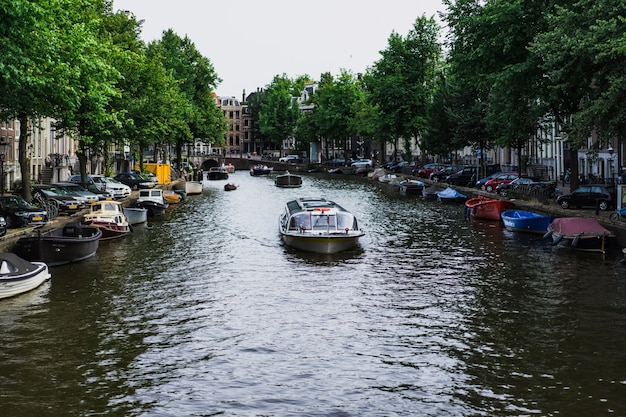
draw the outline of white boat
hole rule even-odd
[[[302,186],[302,176],[292,174],[286,171],[286,173],[278,176],[275,179],[275,186],[283,188],[297,188]]]
[[[122,203],[117,201],[104,201],[100,202],[91,203],[90,212],[84,216],[84,223],[101,228],[102,234],[100,240],[107,240],[121,237],[131,232],[131,229],[127,219],[122,210]]]
[[[11,297],[27,292],[36,288],[51,277],[46,264],[42,262],[29,262],[12,253],[0,253],[0,299]]]
[[[123,210],[124,215],[126,216],[129,224],[131,225],[143,223],[147,221],[148,211],[146,208],[140,207],[124,207]]]
[[[366,233],[358,227],[357,220],[354,215],[334,202],[321,198],[300,198],[287,202],[279,219],[279,230],[285,244],[300,250],[326,254],[331,254],[350,249],[356,246],[360,237]]]
[[[176,185],[176,188],[182,190],[187,194],[185,195],[193,195],[202,194],[203,186],[202,182],[200,181],[184,181]]]

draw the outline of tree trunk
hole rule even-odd
[[[28,138],[28,118],[25,113],[21,113],[18,117],[20,124],[20,137],[18,147],[18,158],[20,166],[20,171],[22,179],[22,197],[27,201],[32,201],[30,175],[30,164],[28,160],[26,151]]]
[[[77,156],[79,163],[79,169],[81,177],[81,182],[86,185],[87,181],[87,158],[86,154],[85,145],[83,141],[79,141],[79,145],[78,149]]]

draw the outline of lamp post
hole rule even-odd
[[[608,149],[607,148],[609,155],[610,162],[609,165],[609,174],[612,181],[614,181],[614,177],[613,173],[614,169],[614,150],[611,144],[609,144]]]
[[[5,180],[4,165],[6,154],[7,139],[3,137],[1,141],[0,139],[0,183],[0,195],[4,196]]]

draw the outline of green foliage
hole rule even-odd
[[[293,94],[296,90],[295,83],[285,75],[281,76],[275,76],[273,81],[266,89],[259,104],[259,110],[258,117],[260,133],[270,142],[279,145],[290,136],[294,135],[295,127],[300,113],[297,101],[293,99]]]

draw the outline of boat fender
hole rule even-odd
[[[349,232],[349,228],[345,228],[345,233],[348,234]]]
[[[580,235],[576,235],[572,241],[571,246],[573,247],[577,247],[580,240]]]
[[[543,238],[546,239],[550,238],[552,236],[553,232],[554,231],[550,230],[548,232],[544,234]]]
[[[558,245],[563,239],[564,237],[565,236],[561,235],[554,239],[554,242],[553,240],[552,245]]]

